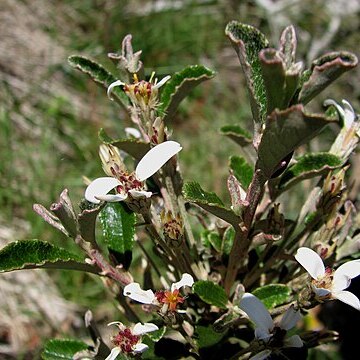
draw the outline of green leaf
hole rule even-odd
[[[343,51],[345,52],[332,52],[324,55],[314,61],[313,61],[310,73],[307,72],[307,81],[303,83],[302,89],[299,95],[299,103],[306,104],[335,80],[345,72],[351,70],[357,65],[358,61],[357,57],[352,53]]]
[[[71,339],[51,339],[46,342],[43,351],[41,355],[43,360],[72,360],[74,355],[78,352],[88,349],[88,345],[83,342]]]
[[[83,260],[78,256],[71,253],[64,249],[55,246],[47,242],[38,240],[19,240],[11,243],[0,250],[0,272],[5,272],[24,269],[47,268],[68,269],[85,271],[93,273],[97,273],[96,268],[90,265],[80,262]]]
[[[125,152],[134,158],[134,159],[139,160],[150,150],[150,144],[144,142],[137,139],[119,139],[115,140],[110,137],[105,131],[105,130],[101,128],[98,135],[101,141],[106,144],[110,144],[117,147]]]
[[[199,296],[201,300],[208,304],[216,306],[220,308],[224,308],[225,310],[228,300],[224,289],[218,285],[210,281],[196,281],[193,286],[193,292]]]
[[[238,55],[246,80],[250,95],[251,108],[254,120],[258,131],[260,130],[260,126],[265,120],[267,109],[267,103],[266,94],[259,56],[259,52],[263,49],[268,47],[268,41],[264,35],[257,29],[251,26],[235,21],[231,21],[226,27],[225,32],[233,44]]]
[[[216,332],[212,327],[198,326],[197,326],[195,330],[195,334],[198,336],[198,340],[197,340],[199,348],[203,348],[212,346],[216,344],[221,341],[221,339],[225,336],[226,332]]]
[[[107,70],[101,65],[92,60],[82,56],[73,55],[68,58],[68,61],[71,66],[81,71],[86,74],[96,82],[102,85],[107,89],[109,85],[117,80],[116,77]],[[129,98],[127,96],[121,88],[122,87],[115,87],[112,92],[112,95],[116,97],[126,109],[130,104]]]
[[[183,194],[185,199],[198,205],[207,211],[220,218],[234,226],[238,226],[239,222],[239,218],[232,210],[225,208],[222,202],[217,195],[213,192],[207,192],[201,188],[199,184],[195,182],[184,183],[183,190]]]
[[[159,329],[145,334],[145,336],[149,337],[153,342],[157,342],[163,337],[166,332],[166,326],[164,326]]]
[[[302,180],[325,174],[331,170],[336,168],[342,165],[341,159],[337,156],[333,154],[322,152],[324,153],[310,153],[305,155],[298,159],[296,163],[288,168],[284,173],[281,178],[279,184],[279,188],[283,189],[287,189]]]
[[[334,121],[321,115],[311,115],[305,114],[302,105],[296,105],[283,111],[275,110],[267,117],[266,126],[258,150],[258,161],[256,167],[262,169],[265,175],[270,178],[280,165],[282,160],[298,147],[307,142],[316,135],[328,124]]]
[[[271,309],[275,307],[290,301],[291,289],[285,285],[281,284],[269,284],[271,285],[266,285],[256,289],[251,293],[262,301],[266,307],[266,308]]]
[[[233,244],[235,236],[235,231],[233,227],[231,226],[229,226],[225,231],[223,238],[222,248],[222,252],[226,255],[229,255],[231,251]]]
[[[132,252],[134,240],[136,216],[132,211],[130,211],[126,205],[120,202],[113,203],[108,203],[104,209],[100,213],[99,217],[102,227],[104,240],[110,252],[117,260],[120,263],[127,269],[130,265],[132,258]]]
[[[221,251],[222,240],[221,239],[218,233],[213,231],[206,230],[201,233],[201,240],[204,246],[205,246],[209,248],[212,246],[216,251],[220,253]]]
[[[253,177],[254,172],[253,168],[249,165],[243,157],[239,156],[231,156],[229,160],[229,167],[232,169],[235,176],[245,190],[247,189]]]
[[[238,125],[226,125],[222,127],[221,126],[220,132],[224,135],[228,137],[232,140],[238,144],[243,147],[248,145],[252,143],[252,135],[246,130],[242,128]]]
[[[208,204],[212,204],[216,205],[223,206],[223,204],[220,198],[213,192],[207,192],[201,188],[201,187],[198,183],[194,182],[189,182],[184,185],[183,192],[185,197],[189,200],[196,202]]]
[[[215,74],[215,72],[201,65],[192,65],[194,66],[189,66],[178,72],[172,75],[170,80],[166,82],[161,92],[159,111],[165,113],[164,118],[164,122],[173,117],[180,103],[194,87],[204,81],[212,78]]]

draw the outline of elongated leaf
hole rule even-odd
[[[328,119],[321,115],[309,115],[305,114],[302,105],[296,105],[283,111],[276,110],[268,116],[265,129],[258,150],[258,158],[257,167],[263,170],[266,176],[271,177],[280,165],[282,160],[286,158],[293,151],[299,146],[307,142],[316,135],[328,124],[335,120]]]
[[[203,66],[199,65],[194,65],[187,67],[181,71],[172,75],[170,80],[166,82],[166,83],[162,89],[161,94],[160,104],[159,111],[165,113],[164,117],[164,121],[171,119],[175,113],[180,103],[188,94],[193,88],[199,84],[204,81],[212,78],[215,74],[215,72]]]
[[[221,128],[220,131],[222,134],[228,137],[235,142],[241,146],[246,146],[252,143],[252,135],[246,130],[242,128],[238,125],[226,125]]]
[[[229,223],[237,227],[240,221],[238,216],[231,210],[226,208],[221,201],[217,195],[213,192],[207,192],[201,188],[199,184],[195,182],[191,182],[184,184],[183,193],[186,200],[194,203],[198,205],[207,211]]]
[[[86,74],[96,82],[100,84],[107,89],[109,85],[117,80],[116,77],[107,70],[101,65],[92,60],[82,56],[73,55],[68,58],[68,61],[71,66],[81,71]],[[125,107],[129,106],[130,104],[129,98],[127,96],[121,88],[122,87],[115,87],[112,92],[113,96],[117,97],[121,104]]]
[[[45,343],[44,349],[41,355],[43,360],[72,360],[74,355],[78,352],[88,349],[88,345],[83,342],[77,340],[71,339],[51,339]]]
[[[98,136],[100,140],[106,144],[110,144],[115,146],[122,150],[134,158],[134,159],[139,160],[150,150],[150,144],[137,139],[128,138],[124,139],[120,139],[114,140],[108,135],[106,133],[104,129],[100,129]]]
[[[78,270],[85,271],[93,273],[97,273],[96,268],[90,265],[80,262],[83,260],[78,256],[71,253],[64,249],[55,246],[47,242],[38,240],[20,240],[11,243],[0,250],[0,272],[5,272],[24,269],[45,268],[52,268]]]
[[[307,74],[308,80],[304,83],[301,91],[299,95],[299,103],[306,104],[335,80],[345,72],[352,69],[357,65],[358,59],[354,54],[347,52],[333,52],[324,55],[314,61],[313,61],[311,69]]]
[[[327,153],[316,153],[312,154],[307,154],[297,160],[297,163],[289,167],[284,173],[281,178],[279,184],[279,188],[286,189],[304,179],[307,179],[324,174],[331,170],[341,166],[342,162],[340,158],[333,154]]]
[[[233,44],[238,55],[246,80],[250,95],[250,99],[252,112],[255,123],[260,124],[264,122],[267,110],[267,102],[265,88],[259,58],[259,52],[263,49],[268,47],[268,41],[264,35],[257,29],[251,26],[235,21],[231,21],[226,27],[225,32]],[[258,131],[260,130],[260,126],[256,125]]]
[[[209,304],[222,308],[226,308],[228,300],[224,289],[220,286],[210,281],[196,281],[193,286],[193,292],[199,296],[203,301]]]
[[[226,255],[229,255],[231,251],[234,241],[235,235],[235,231],[233,227],[231,226],[229,226],[226,230],[223,236],[222,248],[222,252]]]
[[[116,259],[120,263],[127,269],[130,265],[132,258],[132,253],[135,231],[135,224],[136,218],[134,213],[128,209],[126,205],[119,202],[108,203],[104,209],[100,213],[99,217],[103,230],[103,236],[106,244],[110,252]]]
[[[239,156],[231,156],[229,160],[229,165],[237,179],[244,188],[247,189],[252,179],[254,172],[253,168],[249,165],[243,157]]]
[[[283,304],[291,300],[290,299],[291,289],[285,285],[279,284],[272,284],[263,286],[254,290],[252,293],[254,295],[260,299],[268,309],[270,309]]]

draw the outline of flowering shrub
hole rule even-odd
[[[120,302],[123,313],[118,315],[127,323],[114,321],[118,328],[110,340],[97,331],[91,313],[87,313],[85,322],[94,343],[87,344],[77,339],[52,340],[46,343],[43,359],[53,359],[56,353],[62,358],[85,359],[122,359],[132,357],[163,358],[167,338],[174,342],[171,359],[230,359],[247,358],[256,359],[279,358],[306,359],[309,348],[338,338],[333,331],[307,329],[304,319],[309,310],[322,303],[338,299],[360,311],[359,299],[348,288],[352,279],[360,275],[360,263],[353,225],[356,209],[347,197],[346,174],[349,168],[349,158],[358,144],[360,123],[351,104],[343,99],[343,107],[333,100],[325,101],[326,113],[310,113],[306,105],[342,74],[357,65],[357,58],[349,52],[333,52],[316,59],[308,70],[296,58],[296,34],[292,25],[283,30],[278,48],[272,48],[264,35],[253,27],[233,21],[226,26],[226,34],[235,48],[246,80],[252,113],[253,136],[238,124],[224,126],[221,133],[243,147],[252,148],[256,159],[232,156],[227,183],[230,203],[226,204],[213,192],[204,190],[197,182],[184,182],[180,171],[181,147],[168,127],[180,103],[194,87],[214,76],[214,72],[203,66],[191,66],[158,81],[154,73],[146,80],[140,51],[133,53],[130,34],[124,38],[121,53],[109,56],[116,62],[122,76],[119,80],[97,63],[84,57],[73,56],[68,59],[72,66],[87,74],[106,89],[109,98],[129,112],[134,128],[127,128],[124,138],[112,139],[101,129],[99,155],[106,176],[95,179],[87,184],[80,210],[75,210],[66,188],[61,194],[59,201],[51,205],[50,210],[36,203],[33,208],[44,220],[74,241],[84,253],[84,259],[41,240],[17,241],[0,250],[0,267],[2,271],[47,267],[85,271],[108,280],[106,284]],[[313,179],[314,188],[293,220],[285,211],[286,192],[307,179]],[[300,155],[298,151],[330,124],[338,131],[327,151]],[[132,251],[140,251],[147,264],[144,270],[132,265]],[[124,156],[130,156],[137,164],[134,171],[124,165]],[[98,236],[96,219],[101,223],[103,237]]]

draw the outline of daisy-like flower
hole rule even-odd
[[[144,304],[154,305],[160,307],[161,307],[161,312],[165,314],[168,311],[175,311],[178,305],[184,302],[185,298],[181,296],[179,290],[183,287],[187,286],[192,287],[194,282],[193,278],[190,274],[184,273],[180,281],[172,284],[170,290],[164,290],[158,291],[154,293],[152,290],[142,290],[139,283],[130,283],[124,287],[123,294],[131,299]]]
[[[344,290],[350,285],[352,279],[360,275],[360,260],[355,260],[345,263],[338,267],[335,271],[330,268],[326,268],[321,257],[314,251],[306,247],[302,247],[297,250],[295,257],[298,262],[302,265],[312,278],[311,286],[317,300],[321,301],[337,299],[353,307],[358,310],[360,310],[360,301],[353,293]]]
[[[116,325],[119,330],[117,335],[113,336],[111,340],[114,345],[115,345],[108,357],[104,360],[115,360],[120,353],[129,354],[135,355],[143,352],[148,349],[148,345],[141,343],[141,336],[144,334],[155,331],[159,329],[155,324],[151,323],[143,323],[145,324],[138,323],[131,329],[127,327],[120,322],[113,322],[107,325]]]
[[[129,174],[124,168],[123,164],[117,164],[111,159],[108,163],[102,158],[106,158],[106,154],[101,154],[104,169],[108,175],[113,175],[110,177],[101,177],[96,179],[89,184],[85,192],[85,199],[93,203],[97,204],[101,201],[115,202],[119,201],[123,201],[127,199],[129,195],[133,198],[151,197],[152,193],[145,190],[145,185],[144,181],[157,172],[162,166],[182,149],[179,143],[172,141],[166,141],[154,147],[145,154],[138,164],[135,171]],[[107,194],[115,188],[116,194]]]
[[[245,293],[240,302],[239,306],[248,316],[255,325],[255,339],[263,341],[265,349],[250,358],[249,360],[262,360],[267,358],[273,352],[285,348],[295,347],[299,348],[303,347],[303,343],[301,339],[298,335],[293,335],[289,337],[286,337],[287,331],[293,328],[301,318],[300,312],[295,310],[293,306],[290,306],[283,316],[279,323],[274,322],[270,314],[262,302],[255,296],[249,293]]]
[[[136,74],[133,75],[134,80],[134,84],[127,84],[119,80],[115,81],[108,87],[107,92],[108,97],[111,99],[111,94],[114,87],[119,86],[123,86],[123,89],[131,101],[134,106],[139,106],[141,110],[145,111],[148,109],[154,109],[158,104],[158,94],[159,88],[165,84],[170,78],[169,74],[160,81],[156,78],[154,80],[155,72],[153,72],[150,77],[149,81],[141,80],[140,82]]]

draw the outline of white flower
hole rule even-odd
[[[245,293],[240,302],[239,306],[248,316],[255,325],[255,335],[256,339],[265,341],[266,347],[267,348],[249,359],[254,360],[260,360],[265,359],[272,353],[272,348],[287,347],[302,347],[303,343],[301,339],[298,335],[295,335],[285,338],[287,331],[293,328],[301,318],[300,312],[295,310],[293,306],[290,306],[279,323],[274,323],[274,322],[270,314],[262,302],[255,296],[249,293]]]
[[[193,278],[190,274],[184,273],[180,281],[172,284],[170,290],[159,291],[155,293],[151,290],[142,290],[139,283],[131,283],[125,286],[123,293],[126,296],[134,300],[143,304],[149,304],[159,306],[165,306],[164,310],[175,311],[178,304],[184,302],[185,299],[179,293],[179,289],[186,286],[192,287],[194,282]]]
[[[132,329],[126,327],[120,322],[112,322],[107,325],[116,325],[119,329],[118,334],[112,337],[112,341],[115,346],[111,351],[110,355],[104,360],[115,360],[120,353],[131,354],[135,355],[143,352],[148,349],[148,345],[141,343],[141,335],[158,330],[159,329],[155,324],[151,323],[145,323],[143,324],[139,323],[135,324]]]
[[[312,278],[312,287],[315,294],[319,300],[337,299],[353,307],[358,310],[360,310],[360,301],[354,294],[348,291],[344,291],[350,284],[352,279],[360,275],[360,260],[354,260],[343,264],[335,271],[329,268],[325,268],[324,264],[320,256],[314,251],[306,247],[302,247],[297,250],[295,257],[298,262],[302,265]]]
[[[119,177],[120,179],[113,177],[101,177],[96,179],[90,183],[85,192],[85,199],[93,203],[97,204],[101,201],[115,202],[126,200],[129,194],[134,198],[144,197],[149,198],[153,193],[145,191],[143,182],[159,170],[162,166],[182,149],[179,143],[172,141],[166,141],[150,149],[139,162],[137,166],[134,174],[127,175],[122,173]],[[116,188],[118,194],[107,194],[115,188]]]

